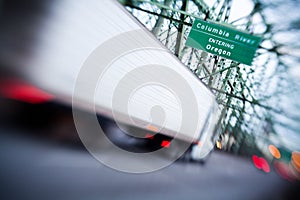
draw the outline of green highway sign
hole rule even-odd
[[[247,65],[251,65],[253,59],[257,48],[261,41],[261,37],[257,36],[241,31],[235,29],[228,26],[219,24],[209,21],[204,21],[199,19],[195,19],[195,21],[190,32],[187,40],[186,45],[191,47],[201,49],[210,53],[242,63]]]

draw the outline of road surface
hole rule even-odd
[[[213,152],[207,163],[203,164],[178,161],[163,169],[152,173],[142,174],[129,174],[113,170],[103,165],[96,160],[83,148],[78,145],[71,145],[56,139],[40,136],[50,131],[45,129],[23,129],[1,126],[0,133],[0,157],[1,163],[0,170],[1,190],[0,199],[42,199],[47,200],[60,199],[64,200],[71,199],[86,199],[90,200],[97,199],[165,199],[256,199],[299,199],[299,185],[283,180],[273,171],[267,174],[256,169],[251,162],[250,158],[239,157],[222,152]]]

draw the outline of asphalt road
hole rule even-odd
[[[284,180],[272,171],[267,174],[256,169],[251,162],[251,159],[235,156],[222,152],[213,152],[206,164],[192,163],[179,161],[159,171],[143,174],[129,174],[111,169],[103,165],[96,160],[83,148],[79,148],[62,143],[37,136],[44,133],[39,129],[40,133],[28,136],[25,130],[0,127],[0,158],[1,162],[0,169],[0,194],[1,199],[52,199],[83,199],[87,200],[94,199],[171,199],[256,199],[299,199],[299,185]]]

